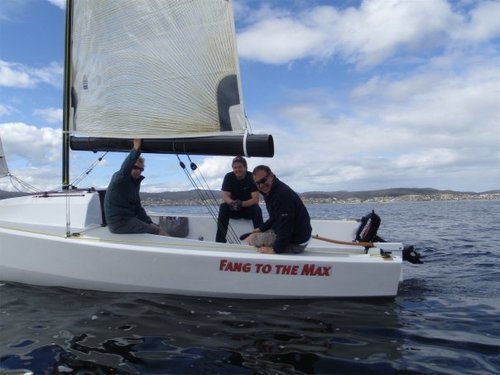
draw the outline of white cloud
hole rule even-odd
[[[497,37],[500,32],[500,4],[492,2],[481,3],[470,11],[469,20],[459,12],[452,9],[449,3],[443,0],[409,1],[386,0],[363,1],[359,7],[351,7],[341,10],[331,6],[315,7],[294,15],[278,10],[265,8],[265,12],[258,12],[261,18],[243,28],[238,35],[238,47],[240,55],[245,59],[274,64],[287,64],[300,59],[322,59],[340,57],[360,67],[368,67],[377,65],[399,52],[407,53],[410,57],[416,50],[429,51],[436,47],[444,48],[452,39],[460,44],[487,40]]]
[[[54,62],[43,68],[36,68],[28,67],[22,64],[9,62],[0,59],[0,86],[8,87],[27,88],[32,88],[41,83],[49,84],[55,87],[62,87],[63,67],[58,63]]]
[[[478,6],[470,12],[470,19],[465,21],[466,27],[458,29],[456,33],[456,38],[460,40],[467,40],[471,42],[477,42],[486,41],[492,38],[500,36],[500,2],[496,1],[486,1],[486,2],[478,4]]]
[[[438,148],[432,149],[432,148],[417,152],[412,154],[408,153],[402,155],[394,160],[394,164],[401,169],[416,169],[427,170],[431,168],[438,168],[444,166],[448,166],[457,163],[457,161],[462,161],[460,155],[456,151],[443,148]]]
[[[498,188],[500,152],[500,95],[500,64],[497,58],[475,56],[470,58],[450,55],[442,58],[432,59],[415,70],[403,74],[381,73],[352,89],[352,96],[340,97],[342,93],[314,90],[302,90],[282,98],[289,103],[280,109],[281,118],[271,113],[269,118],[254,118],[258,127],[262,124],[271,125],[269,130],[275,137],[277,158],[267,162],[293,187],[300,191],[315,190],[394,188],[394,184],[409,186],[448,188],[452,182],[455,189],[472,190]],[[476,177],[481,171],[485,172],[482,180]]]
[[[44,128],[40,128],[22,123],[4,123],[0,125],[0,137],[2,141],[7,159],[11,160],[15,157],[22,159],[30,166],[38,167],[56,163],[60,163],[61,153],[61,129]]]
[[[289,61],[307,57],[311,55],[313,47],[322,42],[322,36],[320,32],[300,23],[290,19],[273,19],[271,20],[264,20],[255,25],[251,30],[244,32],[239,36],[240,56],[251,59],[273,64],[281,64]],[[266,39],[265,43],[261,42]],[[293,39],[290,35],[294,35]]]
[[[10,173],[24,183],[36,188],[38,191],[55,189],[60,186],[61,162],[61,131],[50,128],[40,128],[22,123],[0,123],[0,136],[3,146]],[[5,190],[9,191],[18,190],[26,191],[20,184],[7,178],[0,179],[0,190]]]
[[[63,110],[59,108],[55,108],[52,107],[44,109],[39,109],[34,111],[34,115],[44,120],[48,123],[53,124],[58,123],[62,123],[63,117]]]
[[[0,60],[0,86],[13,87],[27,88],[35,86],[35,82],[32,76],[26,71],[25,67],[21,64],[10,63]]]
[[[0,116],[3,116],[11,114],[14,110],[11,106],[7,105],[4,105],[0,104]]]
[[[60,64],[56,62],[52,62],[47,66],[43,68],[39,69],[33,69],[32,73],[37,83],[44,83],[49,84],[55,87],[60,88],[62,87],[64,72],[64,67]]]
[[[50,3],[60,8],[61,9],[65,9],[66,7],[66,0],[48,0],[49,2]]]
[[[432,136],[437,138],[441,134],[447,134],[450,141],[464,136],[468,143],[489,142],[481,136],[481,129],[485,130],[489,137],[500,134],[498,89],[500,85],[500,69],[497,61],[475,61],[470,65],[463,58],[460,72],[448,71],[434,68],[431,63],[425,72],[419,72],[409,73],[404,77],[392,80],[388,77],[384,78],[379,77],[360,88],[355,90],[355,96],[359,101],[358,105],[372,117],[376,117],[378,122],[387,128],[404,127],[414,129],[414,135],[418,137],[427,135],[426,142],[432,142]]]

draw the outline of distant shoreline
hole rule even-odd
[[[428,188],[394,188],[389,189],[366,191],[361,191],[307,192],[299,194],[306,204],[360,203],[379,203],[402,202],[439,201],[487,200],[500,200],[500,190],[493,190],[479,193],[471,192],[462,192],[447,190],[440,190]],[[141,198],[144,206],[192,206],[203,205],[204,201],[199,197],[207,197],[220,203],[222,202],[222,198],[221,191],[215,190],[204,191],[190,190],[189,191],[150,193],[145,192],[141,193]],[[17,192],[9,192],[0,190],[0,199],[8,198],[27,194]]]
[[[425,193],[403,194],[379,194],[376,191],[368,192],[343,192],[339,194],[323,192],[319,193],[305,193],[299,194],[305,204],[333,204],[337,203],[342,204],[377,203],[406,202],[452,201],[481,200],[500,200],[500,191],[496,191],[480,193],[448,192]],[[155,193],[146,193],[141,194],[144,205],[151,206],[196,206],[205,204],[202,200],[194,197],[190,198],[169,198],[162,196],[155,196]],[[220,197],[220,192],[214,192],[215,199],[219,204],[223,201]]]

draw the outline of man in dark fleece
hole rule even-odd
[[[105,195],[104,205],[105,215],[109,230],[113,233],[149,233],[163,235],[167,235],[167,233],[152,221],[146,213],[141,203],[139,194],[141,181],[145,178],[141,174],[144,170],[144,159],[140,157],[141,139],[134,139],[132,149],[124,161],[119,171],[115,172],[113,175]]]
[[[259,165],[253,169],[253,178],[259,190],[263,195],[269,215],[269,219],[262,225],[253,231],[251,235],[247,238],[247,242],[251,245],[258,247],[261,253],[302,253],[311,239],[312,228],[309,214],[299,195],[274,175],[269,167],[264,165]]]

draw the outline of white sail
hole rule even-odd
[[[7,164],[5,155],[2,144],[1,137],[0,139],[0,178],[9,175],[9,172]]]
[[[243,134],[246,127],[242,99],[235,36],[232,1],[226,0],[72,0],[71,57],[71,98],[73,110],[70,121],[70,129],[73,134],[97,137],[130,138],[161,138]]]

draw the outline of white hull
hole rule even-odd
[[[222,244],[213,242],[216,225],[211,217],[189,216],[189,235],[185,238],[164,237],[146,234],[115,235],[101,225],[101,213],[98,193],[71,192],[71,197],[40,197],[30,196],[0,201],[0,280],[32,284],[120,292],[143,292],[235,298],[303,298],[326,297],[391,297],[396,295],[402,271],[401,251],[404,245],[397,243],[383,243],[384,249],[393,252],[390,257],[381,257],[379,248],[372,248],[367,255],[362,247],[334,245],[314,239],[304,253],[299,255],[270,255],[258,253],[255,248],[238,244]],[[313,234],[350,242],[357,224],[353,221],[320,221],[313,221]],[[239,220],[231,222],[238,235],[252,230],[250,222]],[[71,217],[71,235],[67,237],[66,218]]]

